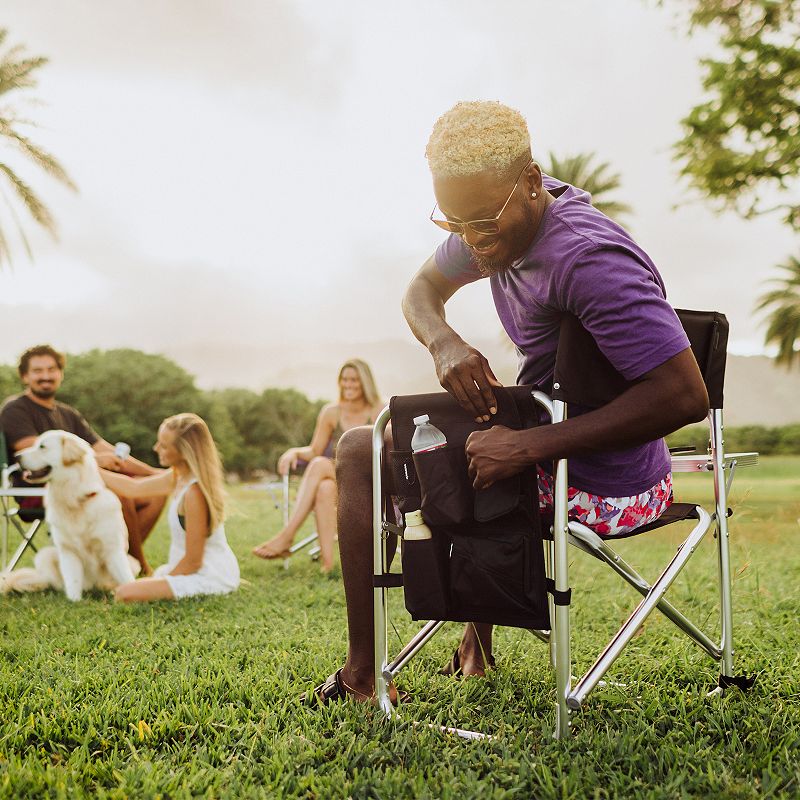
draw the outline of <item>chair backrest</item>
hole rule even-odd
[[[594,339],[575,316],[567,313],[562,320],[555,366],[553,395],[556,399],[590,408],[596,408],[606,404],[623,392],[630,384],[614,368],[600,350]],[[723,408],[723,394],[729,325],[724,313],[675,309],[685,330],[708,391],[711,409]]]

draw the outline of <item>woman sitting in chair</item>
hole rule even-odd
[[[296,534],[311,511],[315,514],[321,559],[321,572],[326,573],[332,569],[334,562],[334,544],[336,533],[336,511],[337,493],[334,465],[336,446],[343,433],[354,427],[372,424],[383,407],[369,366],[363,360],[351,359],[341,367],[338,378],[340,400],[324,407],[319,414],[311,442],[307,447],[290,447],[278,460],[278,473],[285,475],[295,468],[301,460],[308,464],[298,489],[295,505],[287,525],[276,536],[253,549],[254,554],[265,559],[288,558]]]
[[[226,539],[224,528],[224,491],[222,466],[218,452],[206,423],[197,414],[183,413],[168,418],[162,422],[154,449],[164,470],[155,475],[135,480],[113,472],[103,471],[103,477],[107,485],[122,497],[163,496],[172,494],[168,515],[171,540],[168,563],[157,568],[152,576],[117,586],[115,600],[125,602],[138,602],[179,598],[201,595],[230,593],[238,588],[240,581],[238,562]]]

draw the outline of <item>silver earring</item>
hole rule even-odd
[[[537,197],[537,193],[536,192],[532,192],[531,195],[532,198],[536,198]]]

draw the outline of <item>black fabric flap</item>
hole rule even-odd
[[[450,445],[464,445],[470,433],[475,430],[487,430],[495,425],[504,425],[515,429],[532,427],[537,424],[537,415],[532,395],[533,387],[528,386],[500,387],[495,389],[498,406],[497,414],[488,422],[479,423],[461,407],[448,392],[392,397],[390,401],[391,424],[394,449],[398,451],[410,451],[414,427],[413,418],[427,413],[431,423],[444,433]]]

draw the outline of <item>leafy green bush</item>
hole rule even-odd
[[[781,427],[771,427],[756,425],[724,427],[725,450],[730,453],[756,451],[763,455],[778,454],[800,454],[800,423]],[[670,447],[693,446],[699,452],[706,452],[708,445],[708,425],[700,424],[686,427],[668,436],[666,441]]]

